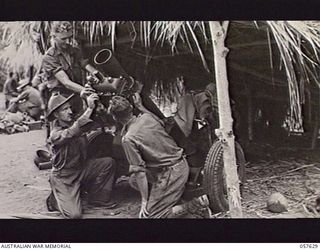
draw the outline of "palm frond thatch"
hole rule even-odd
[[[35,66],[38,69],[41,63],[42,55],[38,45],[32,35],[31,29],[48,29],[48,25],[46,24],[41,28],[41,22],[8,22],[6,23],[2,23],[0,28],[3,30],[3,35],[2,40],[4,44],[4,48],[1,54],[1,62],[9,68],[16,71],[21,72],[26,72],[31,65]]]
[[[282,63],[287,77],[291,117],[298,123],[302,123],[301,110],[301,104],[303,97],[301,83],[307,82],[311,79],[315,82],[319,84],[318,75],[318,71],[320,40],[320,22],[316,21],[259,21],[255,22],[233,22],[239,25],[245,25],[248,29],[248,33],[253,28],[260,29],[264,27],[268,28],[270,32],[269,43],[272,38],[277,45],[277,48],[280,53]],[[105,38],[110,38],[112,47],[114,50],[117,40],[117,32],[118,26],[125,24],[132,30],[127,33],[133,43],[138,37],[144,47],[149,47],[155,43],[161,46],[170,46],[172,54],[179,53],[178,48],[181,44],[192,52],[197,52],[201,57],[204,67],[209,71],[205,56],[212,56],[208,52],[203,50],[202,45],[212,41],[207,33],[209,23],[200,21],[157,21],[153,22],[149,21],[133,22],[107,21],[82,21],[80,22],[74,22],[74,27],[79,26],[91,44]],[[7,22],[0,24],[3,31],[3,40],[6,46],[2,54],[2,61],[12,68],[21,67],[27,68],[31,64],[38,65],[41,60],[41,54],[38,50],[30,35],[30,28],[36,23],[38,26],[40,22]],[[45,24],[43,28],[48,34],[50,29],[50,22],[41,22]],[[272,61],[272,53],[270,57]]]
[[[195,46],[202,60],[203,65],[208,72],[210,71],[207,64],[203,51],[200,45],[200,40],[208,41],[204,22],[194,21],[196,22],[184,21],[159,21],[155,22],[150,32],[153,32],[153,36],[156,41],[161,42],[162,46],[166,41],[170,44],[173,52],[175,52],[177,47],[177,43],[181,40],[182,42],[187,44],[192,53],[194,49],[190,40],[191,38],[194,43],[194,47]],[[201,35],[201,37],[197,37],[200,36],[196,34],[197,30]],[[152,36],[150,34],[148,37]]]
[[[301,102],[304,94],[299,89],[304,81],[301,81],[302,77],[307,83],[311,77],[315,82],[319,83],[317,79],[317,68],[319,61],[318,52],[320,48],[320,38],[319,34],[320,28],[319,22],[305,21],[266,21],[265,23],[270,30],[279,50],[287,78],[288,83],[290,110],[290,115],[296,124],[293,126],[302,125]],[[156,22],[154,26],[154,37],[157,41],[161,41],[162,45],[167,40],[174,50],[179,39],[188,44],[191,51],[193,50],[188,37],[191,37],[195,43],[205,67],[207,67],[206,62],[198,41],[204,37],[206,38],[205,28],[206,22]],[[203,37],[197,36],[194,31],[200,26]],[[260,28],[258,22],[254,22],[256,28]],[[186,34],[188,30],[191,34]],[[312,51],[308,51],[310,47]]]
[[[82,26],[84,33],[88,37],[91,44],[92,44],[101,37],[107,37],[107,36],[111,37],[112,50],[113,49],[115,48],[116,32],[116,26],[122,22],[116,21],[81,21],[80,24]],[[75,27],[76,25],[76,21],[74,25]]]
[[[318,54],[320,47],[319,29],[314,26],[313,22],[301,21],[266,21],[276,42],[286,73],[288,82],[290,106],[290,115],[298,124],[302,124],[301,103],[302,95],[305,95],[299,91],[300,82],[302,77],[307,81],[309,81],[309,76],[315,78],[314,66],[318,66],[319,60]],[[306,45],[307,46],[311,47],[314,53],[307,53]],[[298,76],[297,70],[302,75]]]

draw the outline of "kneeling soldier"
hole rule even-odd
[[[163,122],[153,114],[146,112],[137,117],[133,115],[133,108],[127,99],[120,96],[114,96],[110,102],[109,112],[113,115],[114,119],[123,125],[122,136],[123,134],[122,143],[128,161],[130,165],[129,171],[131,172],[130,183],[132,187],[140,191],[141,197],[141,206],[139,218],[176,218],[189,213],[193,213],[198,210],[207,209],[209,202],[206,195],[198,197],[182,205],[178,205],[185,188],[189,172],[188,164],[184,157],[182,148],[178,147],[174,140],[165,130]],[[138,106],[136,101],[135,103],[140,110],[147,110],[141,107],[141,102]]]
[[[114,182],[115,168],[115,163],[113,159],[108,157],[96,159],[87,159],[87,138],[85,133],[92,122],[90,118],[95,107],[95,103],[98,99],[97,94],[91,94],[87,99],[88,107],[80,117],[74,121],[74,115],[71,109],[70,99],[74,96],[72,95],[67,98],[59,94],[53,94],[48,103],[48,120],[53,122],[52,131],[48,140],[51,146],[53,155],[52,160],[53,167],[50,178],[50,183],[52,191],[47,200],[47,206],[50,211],[59,210],[65,218],[81,218],[82,214],[82,208],[80,192],[87,191],[89,204],[97,205],[101,205],[109,208],[115,206],[110,197]]]

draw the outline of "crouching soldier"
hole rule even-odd
[[[209,202],[206,195],[196,198],[185,204],[178,205],[185,188],[189,172],[188,164],[183,155],[183,149],[177,146],[173,139],[167,133],[161,120],[153,114],[146,112],[137,117],[133,115],[133,108],[127,99],[120,96],[116,96],[111,99],[108,111],[113,115],[114,119],[123,125],[122,134],[122,144],[128,161],[130,165],[129,170],[131,174],[130,179],[130,185],[141,192],[141,206],[139,218],[177,218],[188,213],[192,213],[202,209],[207,209]]]
[[[111,192],[113,187],[115,171],[115,161],[111,158],[87,159],[86,153],[87,151],[87,138],[84,132],[88,130],[88,127],[92,121],[90,118],[95,107],[95,103],[98,99],[97,94],[91,94],[87,99],[88,107],[80,117],[74,121],[74,115],[71,109],[70,99],[74,96],[72,95],[67,98],[59,94],[53,94],[48,103],[48,120],[53,122],[52,131],[48,140],[52,150],[52,162],[53,166],[50,178],[50,183],[52,191],[50,195],[47,199],[47,204],[49,211],[59,210],[65,218],[81,218],[82,214],[82,207],[80,193],[88,192],[88,203],[93,205],[102,206],[108,208],[114,207],[116,204],[111,201]]]
[[[40,92],[35,88],[31,86],[28,86],[29,80],[25,79],[18,82],[20,86],[17,89],[17,91],[21,92],[18,97],[11,99],[10,103],[10,107],[8,109],[9,113],[10,112],[16,113],[18,111],[23,112],[21,113],[26,113],[34,119],[39,120],[44,110],[44,104],[41,97]]]

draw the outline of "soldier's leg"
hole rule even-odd
[[[183,160],[178,163],[164,171],[158,174],[157,181],[153,183],[151,188],[147,205],[147,209],[149,213],[149,218],[166,218],[172,212],[172,208],[179,202],[185,188],[185,185],[187,181],[189,172],[187,161]]]
[[[82,183],[84,189],[88,192],[89,198],[89,202],[107,202],[110,200],[113,187],[114,183],[115,169],[115,161],[109,157],[104,157],[106,158],[90,159],[85,163],[85,169],[83,170]]]
[[[82,209],[80,197],[80,173],[71,174],[73,173],[64,174],[60,175],[60,173],[52,173],[50,177],[50,183],[52,191],[57,202],[57,205],[59,210],[65,218],[78,219],[82,217]]]

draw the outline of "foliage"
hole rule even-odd
[[[301,99],[304,94],[299,92],[300,82],[308,82],[311,76],[320,87],[316,74],[316,70],[319,62],[318,54],[320,46],[320,40],[318,27],[312,22],[292,21],[267,21],[268,29],[269,27],[276,42],[281,55],[282,61],[286,72],[288,83],[290,103],[290,115],[298,124],[302,124],[301,105]],[[311,47],[313,51],[308,51],[308,46]]]
[[[265,29],[269,34],[269,39],[273,39],[276,43],[281,56],[282,66],[285,70],[287,76],[290,104],[290,115],[298,123],[302,124],[301,109],[301,103],[304,93],[301,93],[302,85],[312,80],[319,84],[317,73],[319,60],[318,53],[320,47],[319,22],[315,21],[261,21],[253,23],[257,29]],[[83,33],[88,41],[92,44],[103,40],[107,38],[111,39],[112,50],[116,45],[118,37],[118,29],[123,25],[128,25],[126,31],[132,42],[140,41],[143,46],[150,47],[154,44],[171,48],[172,54],[179,53],[178,44],[183,44],[193,53],[198,54],[201,58],[205,69],[209,71],[205,56],[209,53],[203,50],[202,45],[211,42],[210,36],[208,34],[208,22],[198,21],[157,21],[153,22],[149,21],[134,22],[106,21],[73,21],[75,31]],[[3,50],[2,55],[2,63],[11,68],[22,70],[27,68],[31,65],[38,67],[41,61],[42,54],[37,43],[32,36],[30,31],[36,27],[40,32],[44,32],[48,37],[50,30],[50,22],[7,22],[5,23],[0,23],[0,29],[3,33],[2,40],[6,46]],[[237,24],[248,26],[248,22],[237,22]],[[270,57],[272,60],[272,52]]]

